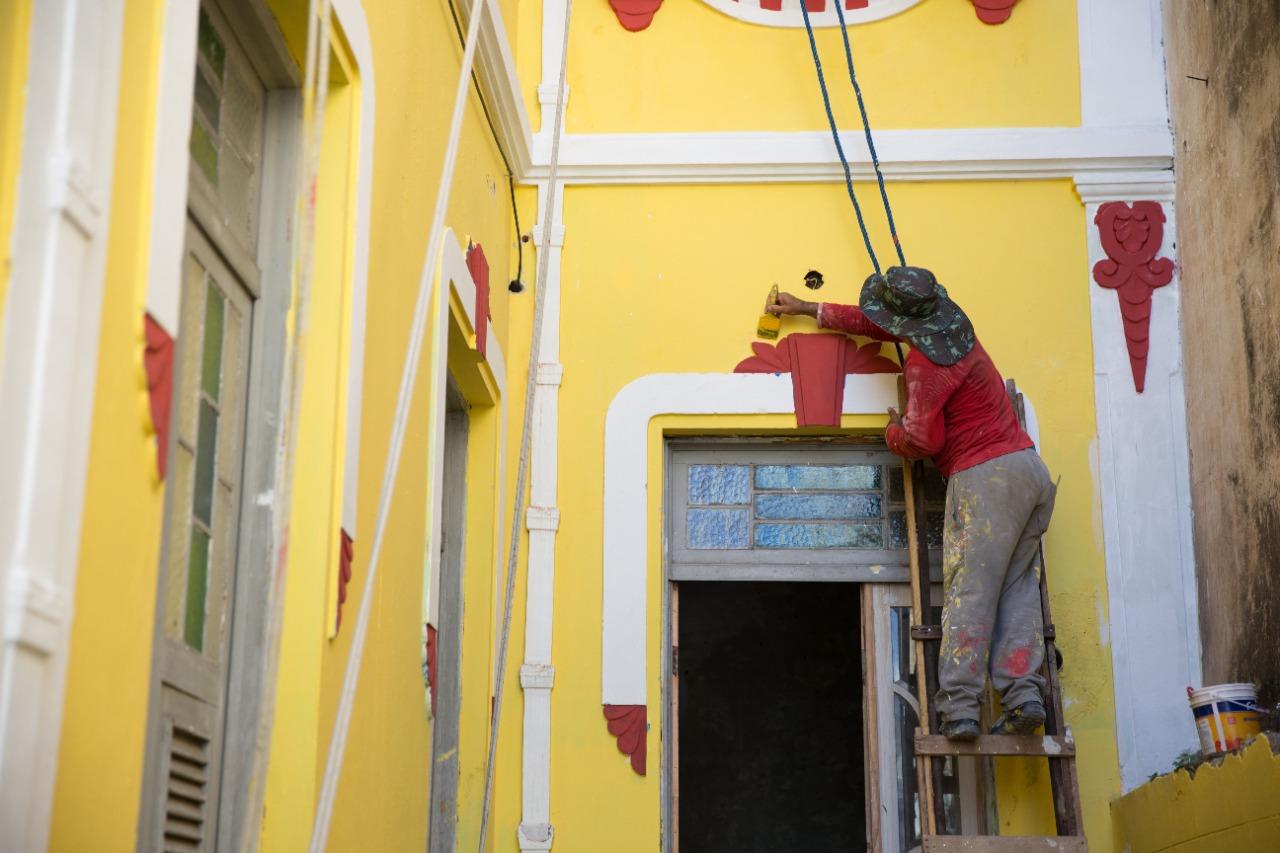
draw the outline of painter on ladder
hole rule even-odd
[[[890,408],[886,440],[892,452],[910,459],[929,457],[948,480],[943,542],[945,592],[942,647],[939,659],[937,707],[942,719],[941,733],[954,740],[971,740],[979,735],[979,710],[988,672],[1005,708],[992,734],[1030,734],[1045,721],[1044,680],[1039,674],[1044,652],[1038,543],[1052,515],[1056,489],[1029,436],[1019,425],[1002,378],[975,335],[971,322],[929,270],[903,265],[866,279],[858,307],[805,301],[784,292],[766,310],[773,314],[813,316],[822,328],[911,346],[904,365],[907,400],[905,416]]]

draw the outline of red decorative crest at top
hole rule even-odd
[[[636,32],[646,29],[651,23],[654,16],[662,4],[663,0],[608,0],[620,23],[627,31]]]
[[[987,24],[993,25],[1005,23],[1011,16],[1013,8],[1018,0],[971,0],[974,4],[976,13],[980,20]]]
[[[735,368],[735,373],[791,373],[795,408],[798,426],[839,426],[843,406],[844,378],[847,374],[898,373],[900,368],[897,363],[880,355],[881,343],[873,341],[860,347],[843,334],[795,333],[781,339],[775,347],[758,341],[751,344],[755,355],[740,362]]]
[[[1165,217],[1161,204],[1151,201],[1139,201],[1130,206],[1120,201],[1102,204],[1095,218],[1103,248],[1109,258],[1094,265],[1093,275],[1098,284],[1117,291],[1134,383],[1138,393],[1143,393],[1149,348],[1149,331],[1153,290],[1166,285],[1172,280],[1174,265],[1170,259],[1157,257],[1162,245]]]

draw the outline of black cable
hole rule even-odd
[[[518,266],[516,278],[508,284],[510,292],[519,293],[525,288],[522,281],[523,265],[523,249],[524,239],[521,230],[515,191],[514,173],[504,150],[497,130],[477,76],[473,67],[471,77],[481,109],[507,173],[511,198],[514,223],[517,238]],[[466,40],[454,0],[447,0],[454,26],[460,43],[465,52]]]

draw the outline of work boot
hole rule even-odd
[[[1012,709],[1006,709],[989,732],[994,735],[1026,735],[1033,734],[1044,722],[1046,718],[1045,706],[1040,701],[1032,700]]]
[[[956,741],[971,741],[976,740],[980,733],[980,727],[977,720],[960,718],[960,719],[942,721],[940,728],[940,733],[949,740]]]

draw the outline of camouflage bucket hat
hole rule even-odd
[[[889,268],[884,275],[873,274],[864,283],[859,302],[860,308],[870,320],[888,332],[906,340],[934,363],[945,366],[956,363],[971,351],[976,342],[972,324],[962,310],[949,298],[945,289],[928,269],[907,266]]]

